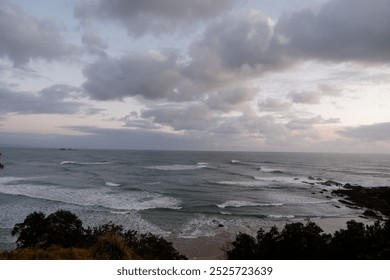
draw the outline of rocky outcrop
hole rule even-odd
[[[390,217],[390,187],[376,187],[368,188],[357,185],[346,184],[340,189],[332,191],[332,194],[345,198],[339,201],[345,204],[350,207],[354,207],[358,206],[363,207],[369,209],[367,213],[367,210],[363,213],[365,216],[378,217],[380,216],[375,212],[377,211],[381,212],[384,216]]]

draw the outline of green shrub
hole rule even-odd
[[[80,219],[74,214],[68,211],[62,210],[58,210],[57,212],[53,213],[46,217],[42,212],[33,212],[26,217],[23,223],[19,223],[15,225],[12,231],[12,235],[19,235],[16,242],[18,248],[36,247],[45,248],[56,246],[65,248],[81,246],[84,242],[85,232]]]
[[[269,232],[265,232],[262,228],[258,231],[256,239],[249,235],[240,233],[232,243],[230,247],[225,253],[228,259],[276,259],[299,260],[304,259],[308,260],[317,259],[390,259],[390,220],[384,222],[376,221],[372,226],[366,226],[355,221],[351,221],[347,222],[347,228],[337,231],[332,235],[323,233],[322,229],[313,222],[308,222],[305,226],[301,223],[295,223],[287,224],[281,232],[274,226]]]
[[[169,242],[163,238],[150,233],[144,234],[139,234],[135,231],[129,230],[124,235],[127,245],[136,253],[140,256],[145,259],[162,260],[182,260],[187,258],[176,250],[171,242]]]
[[[29,248],[33,248],[37,249],[36,253],[43,254],[39,249],[49,249],[54,247],[63,248],[69,248],[73,247],[91,249],[91,258],[102,259],[131,259],[135,258],[164,260],[177,259],[187,259],[174,248],[172,243],[162,238],[150,233],[146,234],[139,234],[135,231],[131,230],[124,232],[123,227],[110,222],[106,224],[92,228],[84,228],[80,219],[74,214],[68,211],[63,210],[59,210],[46,217],[42,212],[34,212],[28,215],[23,222],[15,225],[12,231],[12,235],[19,235],[16,242],[18,250]]]
[[[112,233],[110,234],[106,234],[100,237],[97,242],[93,245],[92,250],[92,255],[94,259],[107,260],[118,260],[139,259],[136,256],[125,243],[123,237],[116,234]]]

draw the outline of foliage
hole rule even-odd
[[[174,248],[172,243],[167,241],[163,238],[150,233],[144,234],[139,234],[135,231],[127,231],[124,235],[126,241],[128,246],[133,249],[135,253],[147,259],[164,260],[179,260],[188,259],[183,255],[181,254]]]
[[[131,259],[135,259],[139,258],[134,254],[126,244],[123,237],[114,233],[106,234],[100,237],[97,242],[93,245],[92,250],[92,254],[94,259],[107,260],[118,260]]]
[[[92,255],[91,250],[84,248],[65,248],[53,247],[51,248],[42,249],[40,248],[29,248],[17,249],[10,252],[4,252],[0,253],[0,260],[88,260],[93,259]]]
[[[89,258],[98,259],[132,259],[136,258],[147,259],[187,259],[174,248],[172,243],[167,241],[163,238],[150,233],[146,234],[139,234],[135,231],[131,230],[125,231],[121,225],[117,225],[110,222],[93,228],[84,228],[80,219],[74,214],[68,211],[63,210],[59,210],[47,216],[41,212],[34,212],[28,215],[23,222],[15,225],[12,231],[12,235],[17,235],[18,237],[16,242],[18,250],[23,250],[28,253],[28,248],[35,248],[39,253],[41,249],[64,248],[77,248],[89,250]]]
[[[53,213],[46,217],[42,212],[33,212],[27,216],[23,223],[19,223],[15,225],[12,231],[12,235],[19,235],[17,239],[17,247],[20,248],[34,247],[45,248],[56,246],[64,248],[75,247],[84,244],[85,231],[80,220],[76,215],[68,211],[60,210],[54,213]]]
[[[0,170],[4,168],[4,166],[0,161]],[[0,157],[2,155],[0,152]]]
[[[297,259],[360,259],[390,259],[390,220],[383,222],[377,221],[372,225],[368,226],[354,221],[347,222],[347,228],[335,232],[334,235],[324,234],[322,229],[313,222],[308,222],[305,226],[301,223],[295,223],[287,224],[281,232],[276,227],[272,227],[269,232],[265,232],[262,228],[258,232],[256,238],[246,234],[241,233],[237,235],[235,240],[231,244],[231,248],[225,251],[227,259],[286,259],[290,260]]]

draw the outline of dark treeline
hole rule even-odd
[[[235,241],[231,242],[231,247],[225,251],[227,258],[236,260],[245,259],[292,260],[369,260],[390,259],[390,221],[377,221],[372,225],[365,225],[352,220],[347,222],[347,228],[337,231],[333,234],[325,234],[321,228],[313,222],[309,222],[305,225],[301,223],[295,223],[287,224],[280,232],[277,227],[272,227],[267,233],[262,229],[259,230],[256,237],[241,233],[237,235]]]
[[[59,210],[47,216],[41,212],[34,212],[28,215],[23,222],[15,225],[12,231],[12,235],[18,235],[16,243],[17,249],[11,252],[2,253],[0,258],[7,259],[100,259],[105,260],[138,259],[170,260],[185,259],[187,258],[178,252],[171,243],[162,238],[150,233],[146,234],[140,234],[132,230],[125,231],[122,226],[110,223],[91,228],[90,227],[84,228],[80,219],[74,214],[68,211],[63,210]]]
[[[0,259],[101,259],[106,260],[137,259],[174,260],[187,258],[176,250],[171,242],[150,233],[140,234],[132,230],[125,231],[122,226],[110,223],[95,227],[83,227],[81,220],[74,214],[68,211],[60,210],[47,216],[41,212],[34,212],[28,215],[23,222],[15,225],[11,234],[18,236],[16,242],[17,248],[10,252],[4,252],[0,254]],[[352,260],[365,259],[390,259],[390,220],[378,221],[371,225],[367,225],[353,221],[347,222],[347,228],[337,231],[333,234],[325,234],[321,228],[313,222],[288,224],[281,230],[274,226],[267,232],[260,228],[255,237],[241,233],[237,235],[235,240],[227,245],[225,251],[226,259],[243,260],[254,259],[283,260],[331,260],[348,259]]]

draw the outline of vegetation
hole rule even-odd
[[[0,170],[4,168],[4,166],[0,161]],[[0,155],[1,157],[1,152]]]
[[[150,233],[140,234],[132,230],[125,231],[122,226],[111,223],[91,228],[84,228],[80,219],[74,214],[68,211],[60,210],[47,216],[41,212],[34,212],[28,215],[23,222],[15,225],[11,233],[18,236],[16,243],[17,249],[10,252],[0,253],[0,259],[65,259],[86,260],[90,259],[113,260],[136,259],[175,260],[187,259],[175,249],[171,242]],[[274,226],[267,232],[260,228],[255,237],[246,234],[240,233],[225,251],[227,259],[253,259],[294,260],[353,259],[390,259],[390,220],[382,221],[378,220],[372,225],[365,225],[352,220],[347,223],[347,228],[337,231],[333,234],[327,234],[317,225],[313,222],[288,224],[281,230]]]
[[[173,247],[172,243],[167,241],[163,238],[150,233],[146,234],[140,234],[133,230],[124,231],[122,226],[111,223],[92,228],[84,228],[80,219],[74,214],[68,211],[63,210],[59,210],[47,216],[41,212],[34,212],[28,215],[23,222],[15,225],[12,231],[12,235],[18,235],[16,243],[17,247],[14,251],[0,254],[0,259],[99,259],[110,260],[133,259],[151,259],[166,260],[187,259],[182,255]]]
[[[305,225],[298,223],[287,224],[281,232],[276,227],[272,227],[267,233],[262,229],[259,230],[256,237],[241,233],[236,236],[229,249],[225,251],[227,258],[237,260],[242,259],[307,260],[317,260],[330,259],[334,260],[343,259],[350,259],[354,260],[361,259],[390,259],[390,220],[384,222],[378,221],[369,226],[352,220],[347,222],[347,228],[336,231],[333,235],[323,233],[323,230],[313,222],[309,222]]]

